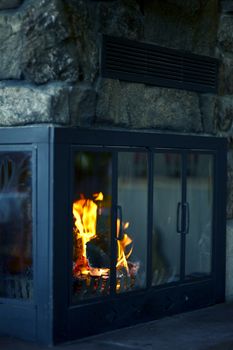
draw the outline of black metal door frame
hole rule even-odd
[[[20,300],[0,299],[1,318],[0,323],[0,332],[29,339],[48,344],[60,341],[64,341],[146,321],[224,301],[225,291],[225,263],[226,189],[227,175],[226,166],[227,144],[226,139],[215,137],[180,135],[150,132],[99,130],[87,130],[49,126],[42,126],[7,128],[0,128],[0,144],[2,150],[9,149],[16,151],[21,149],[33,151],[33,192],[34,248],[35,276],[34,281],[35,295],[32,303]],[[149,188],[153,187],[153,150],[185,150],[215,153],[214,203],[213,224],[214,231],[213,250],[213,276],[209,279],[180,284],[173,284],[166,286],[150,287],[152,282],[148,279],[147,289],[104,298],[76,305],[70,305],[70,276],[71,270],[70,235],[72,228],[72,210],[70,201],[72,173],[71,164],[71,145],[78,147],[84,147],[88,146],[97,147],[107,146],[112,149],[114,156],[114,184],[117,180],[117,152],[122,149],[130,147],[136,149],[147,148],[149,157]],[[148,261],[151,261],[152,218],[153,208],[149,205],[148,216]],[[153,194],[149,190],[148,197],[148,203],[152,203]],[[94,331],[90,321],[94,323],[93,316],[96,321]],[[148,265],[148,277],[152,274]]]
[[[0,128],[0,150],[13,152],[28,151],[32,153],[32,234],[33,260],[33,295],[31,300],[12,299],[0,298],[0,333],[38,342],[50,345],[53,341],[52,336],[52,261],[51,249],[52,235],[50,234],[52,227],[52,203],[50,199],[50,195],[53,189],[52,180],[50,176],[52,169],[50,161],[51,159],[50,126],[34,126],[36,127]]]
[[[53,280],[54,286],[54,336],[55,342],[63,341],[91,335],[100,332],[106,331],[144,321],[155,319],[160,317],[209,305],[218,302],[224,301],[225,234],[225,202],[226,190],[224,186],[226,178],[225,172],[226,168],[226,141],[220,138],[146,133],[82,130],[69,130],[60,128],[54,130],[54,173],[60,173],[54,179],[54,210],[57,214],[58,220],[54,221],[54,276]],[[88,300],[77,305],[70,305],[70,279],[71,243],[68,237],[71,231],[71,205],[69,196],[71,188],[67,180],[71,178],[71,160],[70,149],[71,145],[78,149],[86,149],[103,147],[103,150],[112,150],[113,154],[115,174],[117,170],[117,152],[127,148],[138,149],[147,147],[149,158],[149,187],[153,182],[153,169],[152,162],[153,150],[159,151],[178,150],[184,155],[188,151],[216,153],[215,171],[214,216],[214,234],[213,254],[214,258],[213,267],[213,277],[202,281],[194,281],[148,288],[144,290],[137,291]],[[152,210],[150,202],[148,213],[148,229],[152,228]],[[148,259],[151,260],[151,252],[148,244]],[[152,201],[152,194],[149,190],[148,201]],[[113,277],[111,290],[115,289],[115,282]],[[116,188],[113,184],[113,194],[116,199]],[[183,165],[182,177],[185,177],[185,165]],[[217,204],[221,203],[220,213],[216,208]],[[183,185],[183,201],[185,198],[185,185]],[[151,232],[147,237],[151,243]],[[147,287],[150,287],[150,280],[147,280]],[[113,183],[117,181],[116,174]],[[112,242],[112,252],[115,246]],[[183,252],[185,246],[183,238]],[[147,270],[150,274],[150,266]]]

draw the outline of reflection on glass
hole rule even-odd
[[[76,152],[74,159],[74,185],[73,218],[73,302],[84,299],[109,294],[110,278],[110,252],[111,230],[111,189],[112,177],[111,173],[112,165],[111,154],[102,152]]]
[[[0,152],[0,297],[19,299],[32,299],[32,280],[33,276],[32,255],[32,186],[31,179],[32,175],[31,156],[31,152]]]
[[[181,157],[179,154],[169,153],[154,154],[154,186],[153,201],[154,205],[153,224],[153,236],[152,259],[152,285],[160,285],[166,283],[174,282],[178,280],[180,276],[180,234],[178,234],[176,230],[177,224],[177,206],[180,201],[181,203]]]
[[[118,204],[119,206],[117,231],[118,243],[117,278],[117,282],[116,289],[117,293],[125,292],[146,287],[146,270],[147,248],[147,200],[148,175],[147,154],[136,152],[121,152],[118,156]]]
[[[213,157],[210,155],[202,155],[194,153],[190,153],[188,156],[187,171],[187,202],[189,203],[190,215],[190,225],[188,234],[186,236],[186,279],[190,279],[203,277],[211,273],[212,231],[212,219],[213,197]]]

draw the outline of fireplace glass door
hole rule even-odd
[[[165,151],[154,155],[153,176],[154,180],[153,185],[153,222],[152,267],[152,285],[156,286],[171,283],[176,283],[209,277],[212,272],[213,208],[213,178],[214,160],[213,155],[197,152],[170,152]]]
[[[5,152],[0,152],[0,298],[21,299],[31,299],[33,290],[32,278],[33,274],[32,249],[32,167],[31,152],[14,152],[9,151]]]
[[[146,152],[126,151],[117,152],[115,159],[115,166],[117,170],[117,179],[112,177],[113,157],[112,152],[92,151],[83,151],[75,152],[74,159],[74,176],[73,211],[73,296],[73,303],[86,299],[109,295],[110,290],[114,289],[113,293],[122,293],[139,289],[145,288],[146,284],[147,256],[147,226],[148,204],[148,157]],[[115,192],[113,199],[112,187]],[[115,219],[112,223],[112,214]]]
[[[111,260],[111,229],[112,185],[112,154],[107,152],[81,151],[74,154],[74,181],[73,206],[73,302],[89,298],[97,297],[109,294],[111,273],[110,274]]]
[[[181,214],[182,190],[182,156],[178,153],[172,153],[167,151],[163,153],[157,153],[154,155],[153,200],[153,206],[154,218],[153,222],[152,267],[152,285],[155,286],[167,283],[176,282],[180,280],[180,275],[181,263],[180,259],[181,253],[181,234],[178,232],[181,231],[181,217],[177,218],[178,210]]]
[[[187,280],[206,277],[211,274],[212,250],[212,233],[213,229],[212,225],[213,219],[213,156],[207,154],[189,153],[187,156],[187,192],[186,196],[187,228],[185,237],[186,239],[185,266],[185,276]]]
[[[147,153],[143,152],[126,152],[118,152],[118,191],[117,195],[118,213],[117,223],[118,221],[117,238],[118,251],[117,258],[117,280],[116,291],[119,293],[130,291],[137,289],[145,288],[146,284],[147,244],[147,225],[148,203],[148,160]]]

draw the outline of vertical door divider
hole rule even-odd
[[[184,151],[181,153],[182,159],[182,173],[181,180],[182,184],[181,203],[182,201],[181,210],[181,247],[180,254],[181,252],[180,261],[180,279],[182,283],[185,279],[185,253],[186,237],[185,233],[186,223],[186,210],[184,210],[184,206],[186,201],[186,197],[187,173],[187,153],[188,152]]]
[[[153,152],[149,150],[148,155],[148,206],[147,229],[148,233],[147,248],[147,288],[150,288],[152,283],[152,257],[153,237],[153,209],[154,211],[153,204],[153,195],[154,191],[153,186],[153,175],[154,163]]]
[[[117,207],[118,197],[117,199],[118,179],[118,154],[115,150],[113,153],[112,151],[112,202],[111,215],[112,219],[111,224],[111,261],[110,265],[111,269],[110,280],[110,294],[115,296],[116,292],[116,268],[117,254],[116,256],[117,250],[117,212],[118,212]]]

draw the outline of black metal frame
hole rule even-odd
[[[76,305],[69,304],[69,292],[68,287],[71,283],[64,283],[59,299],[55,296],[55,310],[60,310],[59,315],[54,318],[54,336],[55,342],[63,341],[102,332],[171,314],[210,305],[224,300],[225,283],[224,278],[225,248],[225,187],[221,185],[226,183],[226,140],[221,138],[185,135],[165,134],[150,132],[134,132],[103,130],[96,130],[54,129],[55,155],[57,147],[58,157],[62,146],[66,148],[70,145],[77,150],[112,151],[114,174],[112,191],[113,195],[113,207],[117,205],[116,180],[117,169],[116,156],[117,152],[138,150],[147,151],[150,156],[149,166],[148,209],[148,240],[151,241],[152,213],[152,178],[153,174],[152,155],[154,151],[170,151],[182,153],[182,157],[186,157],[187,151],[213,154],[215,159],[214,224],[214,238],[213,247],[215,259],[213,263],[213,275],[198,281],[184,281],[156,287],[151,287],[150,278],[150,264],[148,264],[147,288],[139,291],[133,291],[116,295],[114,286],[115,274],[111,286],[111,295],[85,300]],[[70,266],[71,256],[71,245],[65,259],[60,259],[62,251],[67,244],[66,232],[71,232],[71,226],[67,224],[65,230],[64,223],[68,214],[66,209],[57,208],[59,215],[63,216],[63,223],[63,240],[60,244],[60,250],[59,257],[54,266],[64,275],[60,278],[65,282],[68,274],[71,279],[71,270]],[[64,158],[63,168],[71,169],[73,163],[69,163],[69,157]],[[57,179],[57,190],[65,180],[67,175],[62,179]],[[151,252],[148,243],[148,252],[147,259],[151,261]],[[185,181],[183,181],[183,196],[185,196]],[[55,289],[57,295],[58,284],[55,279]],[[185,178],[185,160],[182,177]],[[114,245],[112,242],[112,251],[113,257],[115,250]],[[115,237],[114,232],[115,227],[113,223],[112,236]],[[221,256],[220,261],[216,262],[216,256]],[[69,266],[64,265],[64,261],[69,261]],[[113,214],[116,219],[116,213],[113,209]],[[69,206],[71,213],[71,200]],[[221,231],[221,236],[216,233]],[[217,202],[221,212],[217,208]],[[70,259],[66,260],[69,255]]]
[[[34,298],[32,302],[0,299],[0,332],[48,344],[56,343],[122,327],[176,313],[210,305],[224,301],[225,289],[225,237],[226,215],[226,156],[227,146],[226,139],[214,137],[182,135],[141,131],[86,130],[48,126],[36,126],[32,127],[0,128],[0,150],[10,147],[15,150],[20,148],[33,150],[34,176],[33,180],[34,244]],[[153,208],[151,204],[153,199],[153,152],[169,151],[184,154],[188,151],[215,154],[214,175],[213,252],[213,275],[203,280],[169,284],[151,288],[151,263],[147,268],[147,287],[142,290],[119,294],[115,294],[114,273],[111,287],[112,295],[85,301],[73,306],[70,299],[72,248],[72,161],[72,153],[74,149],[90,149],[111,151],[113,155],[113,182],[112,187],[113,207],[117,204],[117,151],[142,149],[148,153],[149,158],[148,211],[148,244],[147,259],[151,262],[152,218]],[[116,213],[113,208],[112,230],[114,236]],[[112,255],[115,251],[114,242],[112,238]],[[115,256],[111,267],[114,267]]]
[[[52,205],[49,192],[52,187],[52,182],[50,176],[50,128],[46,127],[27,127],[23,128],[0,128],[0,150],[23,151],[28,151],[32,152],[32,173],[33,223],[33,300],[28,300],[6,299],[0,298],[0,334],[7,334],[30,340],[36,340],[48,344],[52,343],[52,330],[51,332],[52,322],[51,318],[52,314],[51,297],[52,291],[52,257],[50,253],[52,236],[48,234],[51,232],[51,221],[50,216]]]

